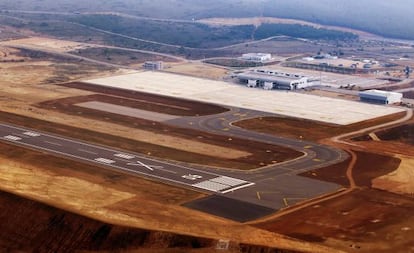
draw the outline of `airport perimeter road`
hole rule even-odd
[[[192,187],[214,193],[224,194],[254,185],[254,183],[235,178],[178,165],[151,159],[143,156],[114,149],[82,142],[44,133],[29,129],[4,124],[0,124],[0,141],[6,142],[36,150],[41,150],[64,157],[94,164],[144,176],[171,183]]]

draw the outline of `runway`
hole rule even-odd
[[[163,181],[216,193],[224,194],[254,185],[254,183],[240,179],[214,173],[199,170],[153,159],[137,154],[91,144],[58,136],[40,132],[33,130],[4,124],[0,124],[0,140],[36,150],[41,150],[61,156],[77,160],[141,175]]]
[[[291,148],[304,153],[299,158],[250,171],[242,171],[216,168],[165,161],[149,157],[144,155],[86,142],[22,127],[0,123],[0,141],[36,150],[40,150],[55,155],[95,165],[103,168],[117,170],[162,182],[205,192],[209,197],[189,202],[185,206],[219,216],[243,222],[261,217],[301,201],[339,190],[341,186],[336,184],[299,176],[297,174],[320,167],[327,166],[344,160],[347,156],[346,152],[318,144],[304,141],[284,138],[250,131],[233,126],[231,122],[251,117],[270,116],[266,113],[232,107],[229,112],[201,117],[182,117],[165,121],[164,123],[182,127],[193,128],[214,133],[248,139]]]

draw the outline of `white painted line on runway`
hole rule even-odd
[[[63,146],[59,143],[47,141],[43,141],[46,143],[57,146]]]
[[[103,158],[97,158],[93,160],[95,160],[95,161],[107,164],[111,164],[116,162],[114,161],[109,159]]]
[[[82,146],[87,146],[102,150],[113,152],[122,152],[122,151],[114,149],[110,149],[103,146],[99,146],[84,142],[81,142],[67,137],[63,137],[58,135],[53,135],[45,133],[41,133],[42,135],[57,139],[62,140],[66,142],[70,142],[78,144]],[[175,163],[171,163],[166,161],[162,161],[163,164],[165,164],[177,167],[183,168],[189,170],[207,174],[215,176],[222,176],[213,172],[209,172],[203,171],[193,168],[186,167]],[[24,131],[28,131],[28,129],[26,129],[19,127],[11,125],[7,125],[0,123],[0,126],[4,126],[8,128],[18,129],[19,130]],[[137,158],[141,158],[155,162],[161,162],[158,160],[147,157],[144,157],[141,155],[136,155]],[[30,145],[34,147],[38,147],[39,146]],[[56,152],[58,151],[51,150],[49,151]],[[26,144],[24,145],[29,145],[29,144],[24,143]],[[61,153],[64,154],[66,153]]]
[[[78,151],[90,154],[97,155],[98,153],[91,151],[83,149],[78,149]]]
[[[8,140],[17,141],[21,140],[22,138],[16,136],[10,135],[6,135],[8,136],[4,136],[3,138]]]
[[[211,191],[223,193],[223,194],[254,185],[256,183],[254,183],[239,179],[225,176],[219,176],[219,177],[203,181],[192,185],[192,186],[203,189]],[[189,178],[188,179],[194,180],[196,179]]]
[[[129,163],[126,165],[131,165],[136,166],[136,165],[144,167],[148,169],[149,170],[154,171],[154,169],[147,165],[139,161],[136,161],[136,163]]]
[[[146,176],[155,178],[171,182],[178,184],[189,186],[191,186],[192,185],[181,181],[179,181],[170,178],[158,176],[158,175],[149,174],[141,171],[138,171],[119,166],[112,164],[105,164],[106,166],[129,172],[136,174],[146,175]],[[67,153],[62,152],[48,148],[34,145],[27,143],[22,143],[18,142],[21,144],[30,147],[35,150],[39,150],[38,149],[47,151],[52,153],[57,154],[64,156],[78,159],[83,160],[89,162],[97,162],[94,160]],[[178,166],[180,167],[185,168],[187,167],[182,166]],[[189,170],[193,170],[190,167]]]
[[[229,187],[230,186],[219,183],[207,180],[192,185],[192,186],[203,189],[215,192],[220,192],[220,191],[225,189]]]
[[[247,183],[247,181],[239,179],[229,177],[225,176],[221,176],[221,177],[214,178],[209,180],[212,181],[223,184],[230,186],[234,186],[242,184]]]
[[[244,188],[254,185],[256,183],[251,183],[247,184],[236,187],[223,191],[220,193],[224,194],[238,190]]]
[[[159,179],[184,185],[195,187],[197,188],[215,192],[219,192],[225,189],[228,189],[229,185],[207,180],[200,182],[205,184],[203,188],[203,184],[199,185],[198,187],[194,185],[166,177],[147,173],[119,166],[116,165],[116,161],[101,157],[93,159],[83,157],[73,154],[63,152],[46,147],[38,146],[28,143],[22,142],[18,142],[19,144],[33,148],[37,150],[44,150],[55,154],[59,154],[67,157],[71,157],[90,162],[97,162],[104,165],[126,171],[145,175]],[[123,152],[116,150],[90,144],[73,140],[42,133],[41,135],[64,141],[64,143],[77,144],[83,146],[96,148],[100,151],[104,150],[112,153]],[[216,178],[223,177],[230,179],[230,177],[226,177],[215,173],[207,172],[183,166],[178,164],[174,164],[166,162],[161,162],[163,164],[185,169],[191,172],[191,174],[199,172],[199,173],[211,176],[216,176]],[[139,161],[136,161],[135,165],[143,166],[149,170],[154,171],[155,166],[153,167]],[[2,137],[6,140],[13,141],[24,139],[11,135]],[[0,126],[3,125],[8,128],[19,129],[23,131],[28,131],[28,129],[24,129],[12,126],[6,125],[0,123]],[[231,191],[251,185],[255,183],[249,183],[251,184],[244,185],[240,187],[236,187],[229,190]],[[157,167],[161,167],[159,170],[165,171],[171,173],[177,174],[177,172],[164,169],[160,166]],[[160,163],[160,161],[148,158],[141,158],[156,163]],[[52,142],[45,141],[43,142],[61,146],[61,144]],[[87,150],[83,149],[83,152],[92,152]],[[141,156],[136,155],[136,159]]]
[[[38,133],[28,131],[26,132],[25,132],[22,134],[33,137],[37,137],[41,135]]]
[[[194,180],[201,179],[202,177],[202,176],[194,174],[187,174],[185,175],[184,175],[181,177],[189,180]]]
[[[130,159],[136,158],[136,156],[122,153],[118,153],[113,155],[116,157],[127,159],[129,160]]]

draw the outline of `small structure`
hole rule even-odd
[[[379,90],[368,90],[360,92],[359,91],[359,96],[361,101],[372,103],[383,104],[394,104],[401,103],[403,97],[402,93],[385,91]]]
[[[237,75],[237,77],[241,83],[246,84],[246,86],[252,88],[257,87],[262,88],[268,90],[274,89],[287,90],[293,90],[305,88],[311,86],[311,83],[308,82],[308,78],[304,76],[297,74],[288,73],[269,70],[256,69],[256,70],[251,71],[243,73]]]
[[[149,61],[145,62],[143,66],[145,68],[143,69],[150,70],[162,70],[163,68],[163,62],[161,61]]]
[[[272,58],[271,54],[265,53],[246,53],[248,54],[243,54],[241,58],[243,60],[258,62],[264,63],[262,62],[270,61]]]

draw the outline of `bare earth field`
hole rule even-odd
[[[319,242],[345,251],[372,252],[414,252],[414,245],[411,239],[413,235],[414,221],[411,216],[414,206],[412,163],[412,147],[408,145],[411,141],[411,123],[375,133],[382,141],[349,141],[359,146],[353,148],[356,156],[356,161],[352,170],[353,179],[356,185],[355,190],[336,198],[331,198],[303,208],[298,211],[268,219],[256,224],[258,227],[308,241]],[[305,120],[284,118],[260,118],[237,122],[236,125],[246,128],[293,138],[301,138],[314,141],[322,141],[333,136],[401,118],[402,114],[396,114],[370,121],[340,127],[333,125],[311,122]],[[341,163],[320,169],[306,172],[300,175],[316,179],[337,183],[346,187],[350,187],[350,183],[347,177],[347,170],[351,162],[349,159]],[[303,126],[307,126],[306,131]]]
[[[336,125],[296,118],[282,117],[266,117],[243,120],[244,121],[235,122],[234,125],[250,130],[283,136],[289,138],[303,139],[311,141],[317,141],[345,133],[355,131],[355,130],[377,125],[386,122],[401,118],[404,113],[399,113],[390,115],[370,120],[360,122],[343,126]],[[312,132],[308,130],[312,128]]]
[[[69,52],[69,51],[85,49],[87,48],[87,45],[82,43],[61,40],[49,38],[39,37],[31,37],[27,38],[24,38],[16,40],[9,41],[3,42],[3,44],[8,45],[18,44],[23,45],[36,46],[50,49],[59,51],[60,52]]]
[[[129,231],[137,231],[130,227],[199,236],[215,239],[232,238],[236,242],[249,243],[277,247],[281,242],[285,246],[315,252],[330,252],[325,249],[316,245],[305,244],[286,239],[281,236],[238,223],[208,215],[179,206],[182,202],[204,196],[195,192],[154,182],[105,169],[52,156],[39,152],[16,147],[0,143],[0,171],[0,189],[4,191],[10,191],[27,198],[64,209],[97,220],[120,226],[129,227]],[[89,222],[85,224],[86,228],[79,225],[78,221],[67,222],[62,224],[62,220],[68,219],[72,216],[53,211],[48,221],[49,229],[44,231],[45,224],[39,224],[40,228],[29,226],[32,232],[22,237],[17,235],[18,231],[11,229],[9,222],[6,228],[10,230],[9,237],[0,236],[0,240],[6,240],[6,247],[27,247],[34,246],[43,247],[48,245],[53,247],[74,245],[77,241],[82,240],[79,246],[88,245],[93,248],[94,243],[102,244],[111,238],[108,234],[110,231],[93,236],[92,240],[86,235],[82,239],[78,233],[88,228]],[[60,239],[71,245],[55,243],[50,236],[45,237],[41,234],[50,233],[54,235],[55,226],[63,226],[67,229],[76,226],[71,238],[62,236]],[[26,244],[32,240],[36,240],[33,235],[38,235],[45,244],[41,241],[34,245]],[[40,212],[45,207],[39,208],[32,201],[31,208],[34,212]],[[133,239],[126,245],[133,246],[138,238],[131,232]],[[14,216],[20,220],[24,214],[20,212]],[[13,245],[8,240],[16,236]],[[38,222],[47,217],[40,215]],[[26,229],[27,223],[22,223]],[[99,224],[95,220],[92,224]],[[25,202],[20,200],[20,204]]]
[[[0,143],[0,223],[0,251],[12,252],[72,249],[84,252],[213,252],[218,239],[231,239],[230,252],[277,252],[276,247],[308,252],[414,252],[414,225],[413,174],[412,121],[405,125],[376,134],[380,140],[376,141],[364,136],[358,140],[350,140],[354,146],[346,151],[356,155],[341,163],[301,174],[314,179],[332,182],[351,188],[328,198],[322,197],[310,205],[301,203],[257,222],[242,224],[213,216],[183,207],[183,203],[206,196],[204,194],[176,186],[163,184],[147,179],[53,156],[40,152]],[[122,74],[126,71],[78,61],[57,59],[47,55],[16,51],[5,46],[0,51],[16,61],[0,61],[0,121],[16,124],[167,159],[218,166],[248,169],[280,159],[280,155],[292,155],[291,150],[246,140],[202,132],[174,127],[160,123],[76,106],[79,102],[98,101],[178,116],[207,115],[225,111],[222,107],[195,103],[187,100],[175,100],[137,92],[127,95],[122,91],[102,87],[99,91],[86,85],[79,86],[78,80]],[[243,127],[284,136],[321,142],[338,134],[400,118],[400,113],[341,127],[285,117],[255,119],[236,123]],[[170,70],[180,73],[197,72],[198,76],[219,79],[224,70],[198,64],[172,66]],[[75,45],[60,43],[29,40],[27,43],[62,51],[79,49]],[[351,184],[349,174],[356,185]],[[253,245],[265,245],[258,248]],[[292,208],[300,208],[291,212]]]
[[[74,54],[92,59],[105,62],[138,68],[142,68],[142,64],[146,61],[163,61],[164,63],[169,65],[177,61],[176,59],[164,56],[148,54],[139,52],[136,52],[114,48],[103,47],[89,45],[89,49],[84,47],[80,49],[76,49],[69,52]]]
[[[215,80],[222,80],[222,79],[228,72],[229,71],[224,68],[216,67],[200,62],[193,62],[189,63],[185,63],[169,64],[169,65],[164,71],[172,73],[182,74],[190,76],[194,76],[204,78]]]

